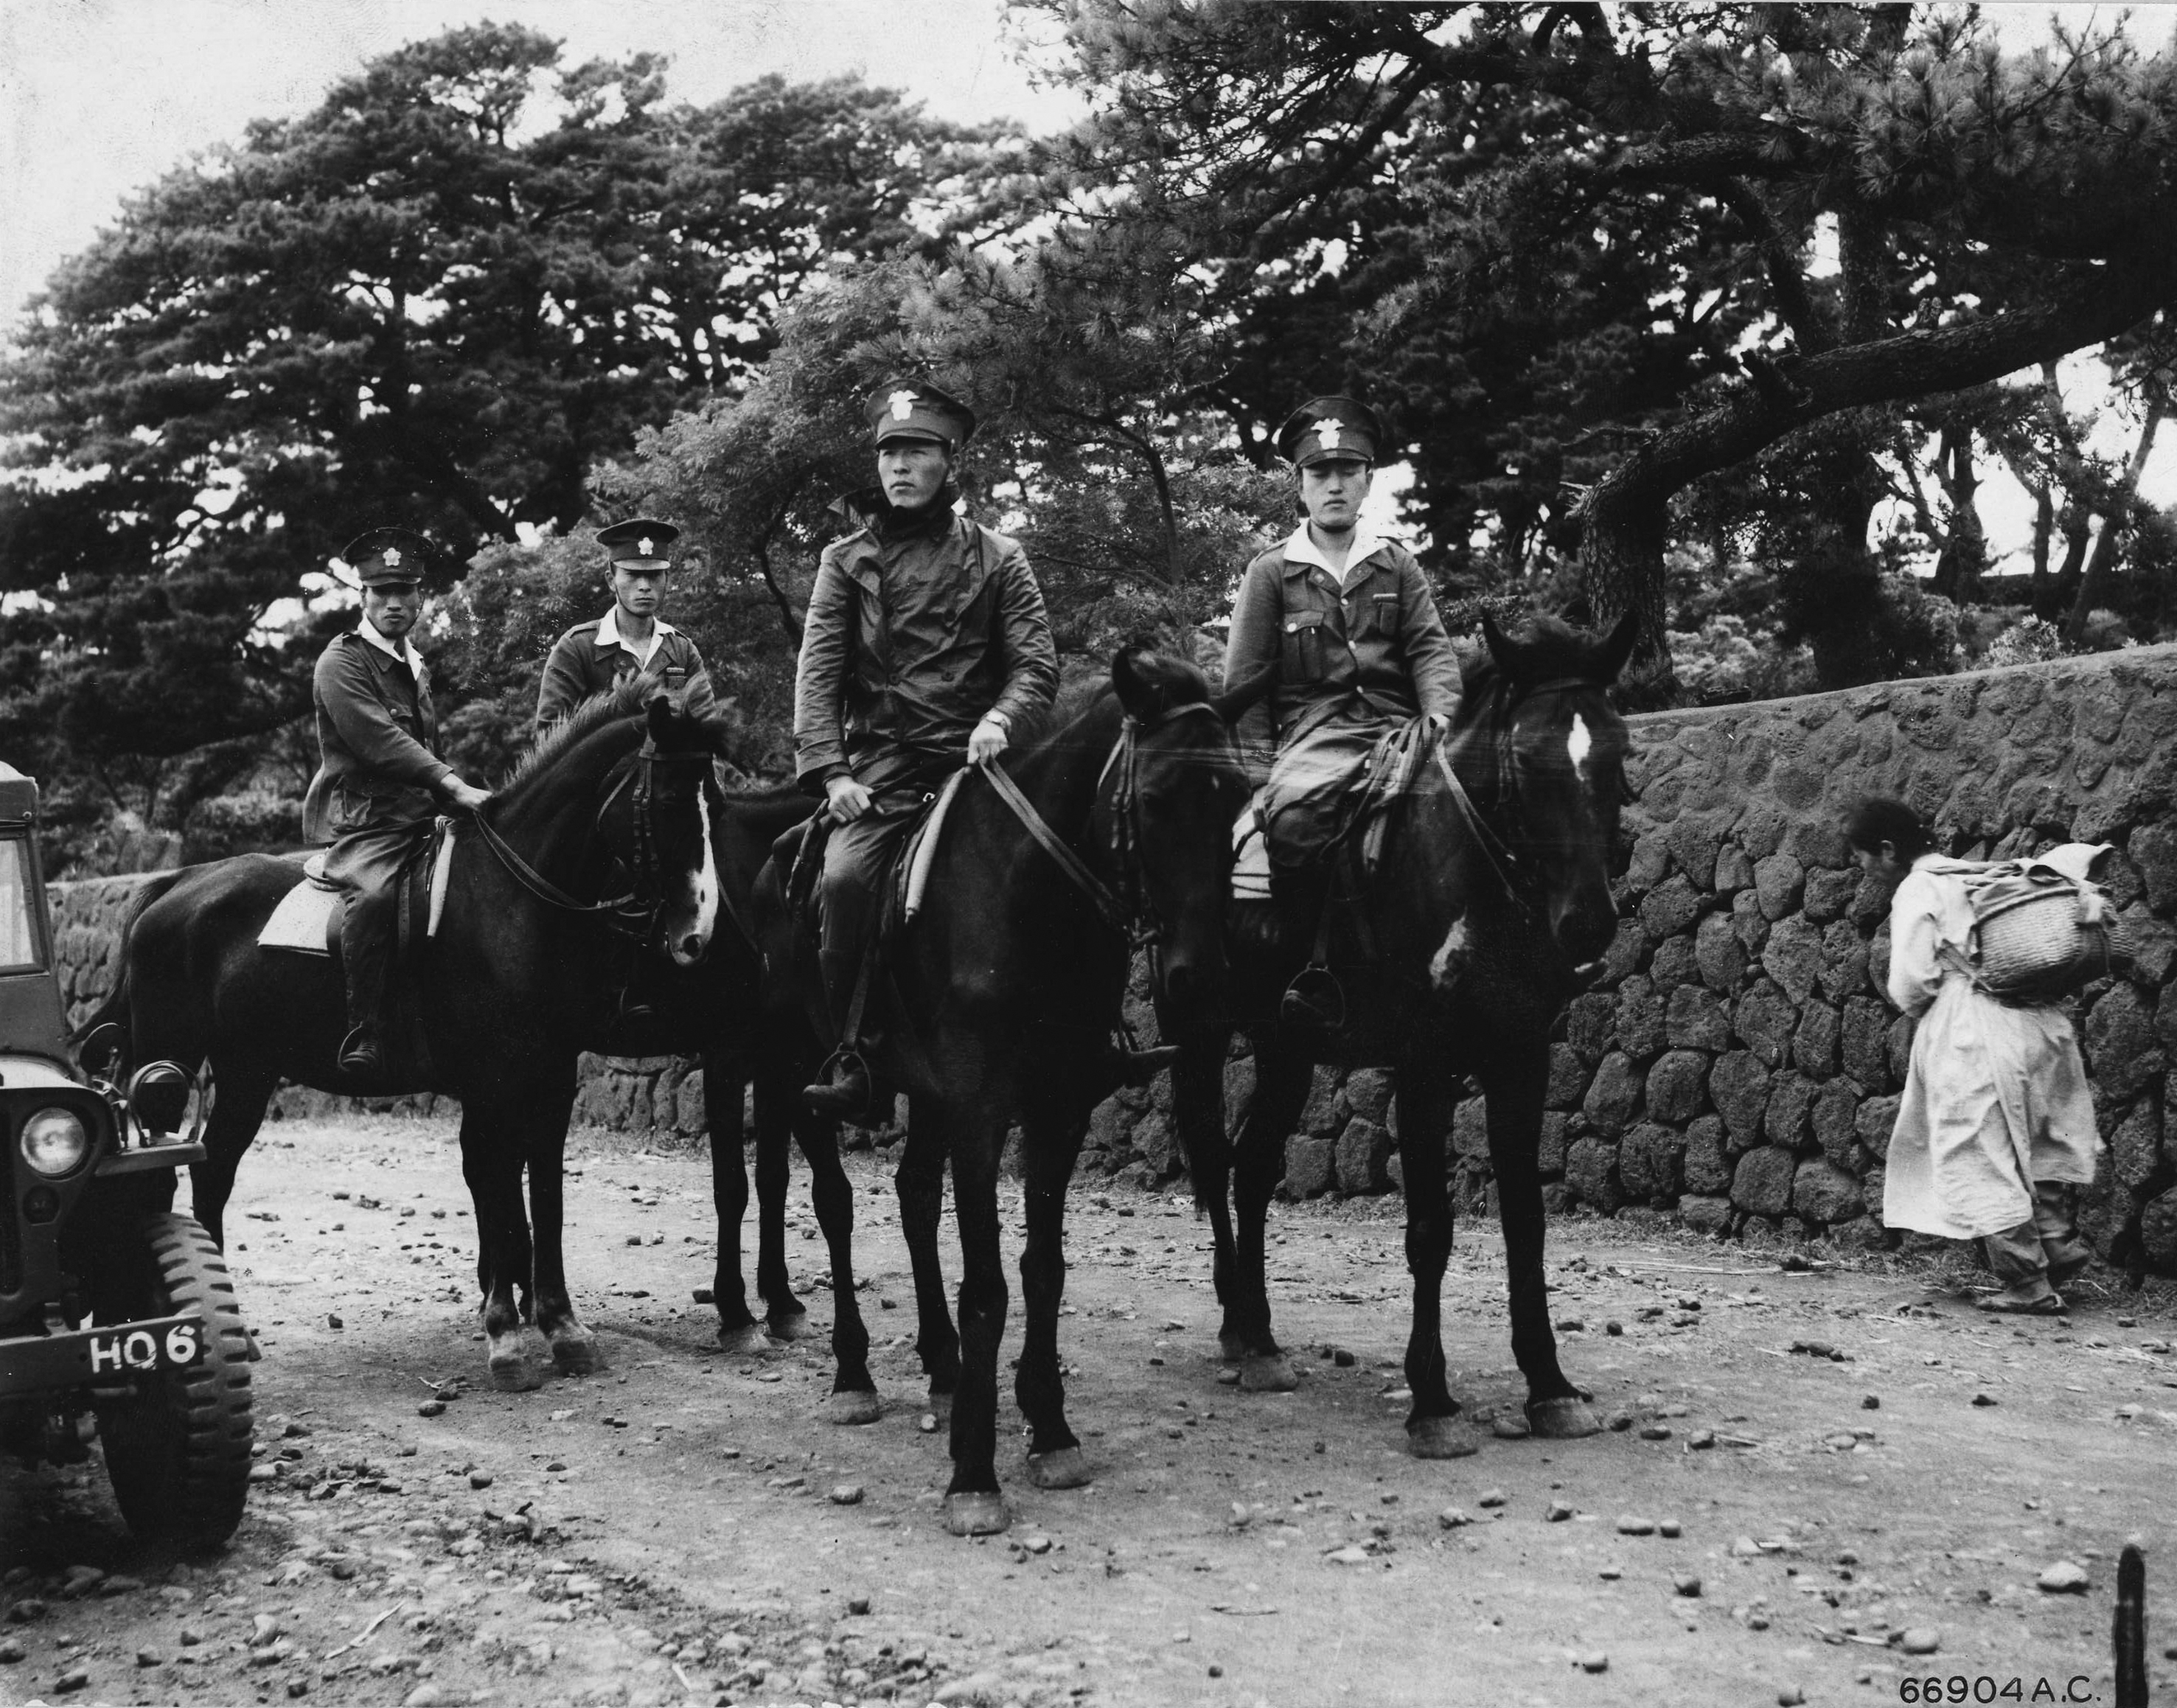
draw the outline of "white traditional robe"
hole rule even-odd
[[[1929,854],[1917,859],[1893,898],[1888,991],[1892,1001],[1917,1021],[1907,1081],[1889,1149],[1882,1214],[1885,1225],[1961,1240],[1998,1233],[2031,1220],[2034,1182],[2091,1183],[2098,1137],[2089,1089],[2071,1020],[2061,1008],[2010,1007],[1976,990],[1967,976],[1945,966],[1939,952],[1946,945],[1965,957],[1972,919],[1964,876],[1977,867]]]

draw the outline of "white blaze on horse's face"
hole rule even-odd
[[[1575,774],[1584,783],[1587,781],[1583,767],[1593,747],[1592,738],[1583,717],[1576,712],[1573,718],[1568,741],[1568,752]]]
[[[712,936],[717,920],[720,894],[707,788],[698,783],[697,801],[701,842],[701,863],[696,878],[696,931],[707,945]]]

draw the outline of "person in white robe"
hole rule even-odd
[[[2059,1006],[2014,1006],[1984,992],[1972,979],[1969,957],[1972,915],[1966,878],[1978,868],[1939,854],[1917,816],[1905,803],[1876,797],[1859,803],[1846,828],[1864,871],[1895,884],[1887,989],[1891,1002],[1916,1020],[1907,1084],[1888,1149],[1882,1214],[1885,1225],[1958,1240],[1980,1239],[2003,1289],[1981,1301],[1983,1309],[2019,1314],[2055,1314],[2065,1308],[2059,1290],[2084,1269],[2091,1253],[2074,1226],[2067,1188],[2092,1182],[2098,1134],[2089,1088],[2071,1019]]]

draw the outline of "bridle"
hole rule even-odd
[[[1488,823],[1456,775],[1446,741],[1434,746],[1434,757],[1460,814],[1515,905],[1533,918],[1528,898],[1541,889],[1543,880],[1530,854],[1525,855]],[[1565,676],[1530,685],[1507,685],[1491,738],[1496,782],[1490,806],[1516,832],[1523,819],[1520,783],[1514,741],[1514,721],[1520,707],[1541,695],[1594,689],[1597,685],[1585,678]]]
[[[612,930],[641,942],[649,940],[664,903],[664,882],[652,809],[658,767],[701,767],[698,787],[707,779],[712,761],[708,752],[660,753],[652,734],[647,732],[641,749],[631,757],[600,802],[592,825],[602,838],[605,819],[623,793],[630,792],[636,854],[626,891],[586,903],[538,872],[515,849],[483,813],[473,814],[469,821],[510,876],[533,897],[565,913],[602,918]]]
[[[1051,827],[1012,778],[997,764],[986,762],[981,768],[994,789],[1032,837],[1091,903],[1102,922],[1135,947],[1154,947],[1160,925],[1146,881],[1138,776],[1140,736],[1185,717],[1203,713],[1223,724],[1223,716],[1210,702],[1195,701],[1172,707],[1144,718],[1129,714],[1099,774],[1094,810],[1104,806],[1108,794],[1111,820],[1108,851],[1112,868],[1117,874],[1117,889],[1105,882]]]

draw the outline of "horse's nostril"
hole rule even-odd
[[[707,947],[705,939],[698,934],[690,933],[681,940],[680,949],[684,958],[690,961],[700,959]]]

